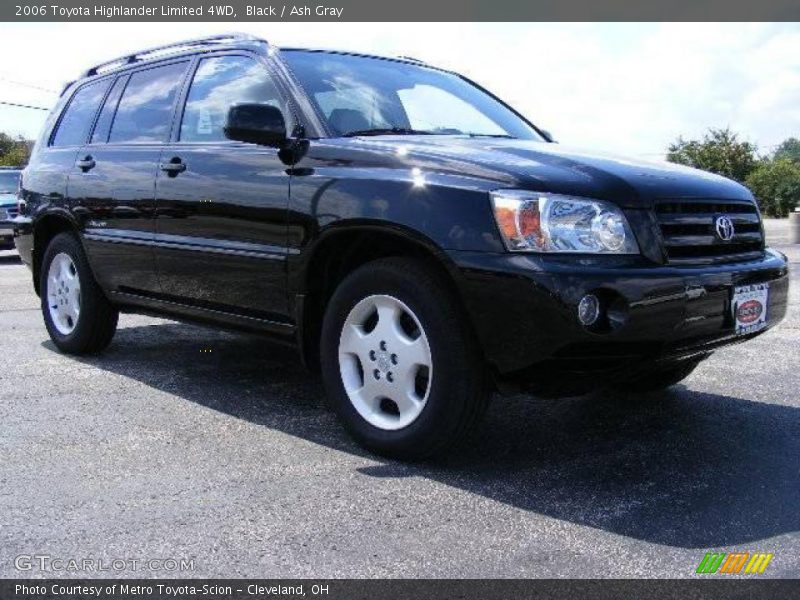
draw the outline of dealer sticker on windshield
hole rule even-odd
[[[765,327],[767,322],[768,288],[768,283],[750,285],[735,287],[732,302],[732,310],[735,326],[735,334],[740,335],[745,335],[759,330]]]

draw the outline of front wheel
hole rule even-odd
[[[419,261],[401,258],[387,258],[368,263],[352,273],[339,285],[328,305],[324,319],[321,344],[321,362],[323,378],[331,404],[346,427],[356,440],[373,452],[400,458],[417,459],[441,453],[470,434],[485,410],[489,395],[483,364],[456,298],[436,273]]]
[[[42,260],[40,279],[41,307],[46,327],[52,340],[61,351],[73,354],[95,353],[103,350],[111,341],[117,326],[118,312],[109,302],[95,281],[82,247],[76,236],[66,233],[61,233],[54,237],[47,247]]]

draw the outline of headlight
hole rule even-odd
[[[491,194],[495,218],[507,248],[512,251],[525,251],[578,253],[639,254],[638,246],[624,214],[615,205],[602,201],[552,194],[531,192],[520,190],[499,190]]]

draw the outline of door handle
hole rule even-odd
[[[168,174],[168,175],[173,177],[182,172],[186,170],[186,164],[178,157],[173,157],[169,162],[160,164],[160,169]]]
[[[86,155],[83,159],[76,161],[76,164],[84,173],[90,170],[96,166],[96,162],[91,155]]]

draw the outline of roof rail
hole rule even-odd
[[[396,58],[403,60],[423,65],[427,65],[429,64],[424,61],[413,57],[401,55]]]
[[[249,34],[237,33],[230,33],[183,41],[143,50],[95,65],[84,73],[83,77],[90,77],[109,70],[155,57],[160,54],[165,54],[198,48],[240,41],[255,41],[267,43],[262,39]]]

